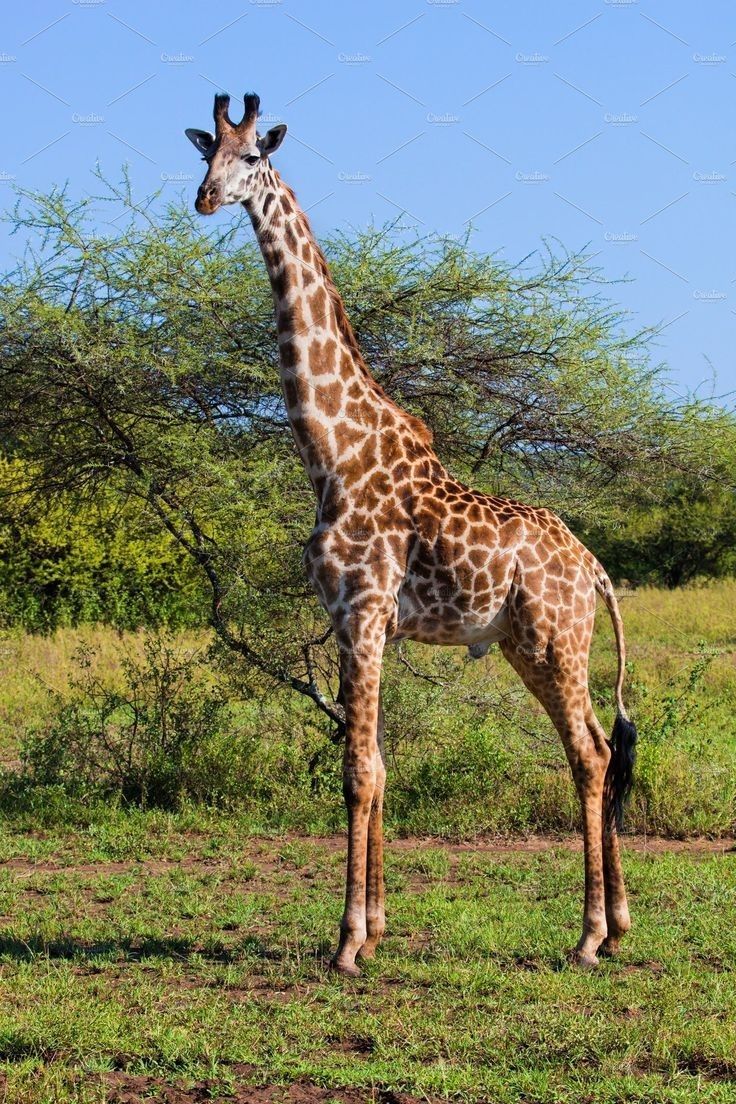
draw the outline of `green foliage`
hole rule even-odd
[[[92,501],[77,501],[71,496],[54,496],[43,502],[23,490],[29,478],[22,462],[0,462],[0,499],[3,508],[0,523],[0,624],[35,631],[51,631],[62,626],[101,622],[123,629],[165,624],[177,628],[204,623],[208,614],[201,580],[189,556],[134,499],[123,500],[101,490]]]
[[[638,810],[632,814],[635,822],[641,819],[650,831],[667,836],[682,836],[691,832],[715,835],[732,832],[736,823],[736,776],[731,742],[724,743],[713,726],[713,714],[717,704],[706,688],[706,675],[720,652],[701,644],[699,657],[688,670],[668,679],[658,695],[654,695],[646,684],[634,681],[639,738],[634,802]]]
[[[338,817],[341,776],[334,741],[325,731],[313,728],[302,715],[305,707],[285,712],[274,702],[267,729],[263,730],[264,713],[258,700],[236,703],[226,696],[224,683],[215,681],[209,659],[210,647],[185,643],[166,632],[146,636],[138,652],[124,643],[117,648],[117,665],[101,673],[98,657],[90,647],[81,646],[74,656],[67,687],[49,694],[43,723],[31,724],[20,736],[21,773],[5,777],[4,811],[22,814],[47,803],[44,815],[54,823],[66,801],[66,815],[79,816],[80,805],[109,800],[143,808],[175,809],[190,801],[208,806],[250,808],[269,826],[298,823],[307,828],[321,817]]]
[[[31,732],[20,749],[32,782],[41,785],[62,785],[73,797],[93,793],[118,797],[122,802],[175,809],[184,796],[212,797],[219,772],[211,770],[224,742],[229,710],[224,699],[208,682],[201,651],[181,651],[166,635],[146,639],[142,661],[128,653],[121,656],[122,685],[117,689],[106,684],[93,671],[94,654],[82,648],[76,658],[80,673],[71,681],[71,697],[57,696],[57,708],[42,731]]]
[[[183,611],[190,595],[193,622],[200,618],[206,589],[208,610],[245,696],[261,684],[298,690],[335,720],[335,652],[324,617],[304,581],[300,549],[313,524],[313,499],[288,432],[279,384],[271,295],[263,265],[243,218],[207,234],[191,211],[176,205],[156,211],[134,205],[126,183],[105,193],[117,211],[114,231],[96,219],[100,200],[70,201],[63,191],[22,197],[12,224],[30,242],[27,258],[0,287],[0,442],[6,455],[20,462],[24,486],[11,488],[55,509],[74,509],[85,532],[65,544],[54,521],[53,555],[34,531],[21,534],[19,561],[0,586],[8,617],[39,628],[99,615],[117,624],[189,622]],[[600,293],[600,276],[584,257],[549,247],[519,266],[474,252],[470,241],[412,239],[392,226],[328,240],[326,250],[369,365],[390,394],[432,425],[439,454],[456,473],[482,488],[556,507],[582,531],[597,525],[603,550],[623,518],[651,517],[664,487],[681,479],[702,504],[699,512],[673,497],[661,517],[659,545],[641,570],[625,572],[636,579],[694,562],[699,570],[732,571],[725,519],[718,536],[722,552],[701,554],[702,520],[719,494],[728,516],[736,438],[733,418],[717,405],[691,399],[673,405],[663,373],[648,362],[649,332],[632,333],[620,312]],[[167,543],[153,535],[154,524],[192,562],[199,585]],[[677,526],[679,546],[670,569],[665,551]],[[121,510],[128,518],[112,538],[109,530]],[[646,532],[633,556],[645,561]],[[93,529],[104,554],[86,537]],[[47,581],[49,559],[58,566]]]
[[[671,587],[682,586],[697,578],[735,576],[736,572],[736,495],[732,483],[711,485],[678,479],[663,485],[658,502],[645,507],[636,504],[606,526],[592,526],[585,535],[598,556],[606,565],[613,577],[637,582],[662,583]],[[723,441],[723,458],[733,454],[732,464],[736,465],[735,443]]]

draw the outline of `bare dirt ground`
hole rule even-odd
[[[113,1073],[106,1076],[107,1104],[195,1104],[290,1104],[400,1104],[433,1104],[433,1099],[378,1089],[374,1091],[357,1088],[336,1089],[320,1087],[302,1079],[287,1086],[252,1086],[247,1083],[248,1071],[242,1070],[243,1083],[238,1084],[238,1076],[231,1092],[220,1096],[210,1082],[203,1081],[188,1088],[174,1086],[152,1077]]]
[[[521,853],[535,854],[551,850],[582,851],[582,836],[556,836],[536,835],[522,838],[479,838],[458,842],[447,841],[440,838],[406,837],[386,842],[386,853],[428,850],[444,852],[451,857],[475,854],[488,856]],[[98,863],[12,858],[0,863],[0,868],[44,872],[62,871],[83,874],[123,873],[130,870],[144,870],[154,873],[175,869],[188,870],[210,869],[224,864],[220,858],[205,859],[189,856],[178,859],[155,859],[104,861]],[[697,837],[682,840],[652,836],[633,835],[622,837],[622,848],[641,854],[723,854],[736,851],[736,841],[732,838],[715,838]],[[294,842],[304,843],[329,853],[342,852],[346,849],[346,837],[340,834],[326,837],[288,834],[281,837],[253,838],[245,848],[243,855],[266,867],[273,865],[276,853],[286,844]]]
[[[457,843],[450,843],[435,839],[409,838],[398,839],[388,844],[387,849],[402,850],[427,847],[445,850],[452,854],[478,853],[483,854],[496,854],[526,852],[533,853],[560,848],[573,851],[582,851],[582,837],[577,835],[560,837],[536,835],[528,837],[503,839],[483,838]],[[731,838],[710,839],[703,837],[681,840],[651,836],[633,835],[622,837],[622,847],[641,853],[651,852],[698,853],[719,853],[736,850],[736,841]],[[336,840],[341,843],[341,836]]]
[[[106,1104],[447,1104],[436,1098],[400,1093],[382,1089],[340,1088],[325,1088],[301,1079],[289,1085],[260,1086],[248,1084],[254,1072],[250,1066],[233,1066],[234,1084],[226,1093],[221,1093],[211,1081],[205,1080],[190,1085],[169,1083],[159,1078],[116,1071],[103,1075],[102,1083]],[[0,1099],[10,1104],[5,1077],[0,1076]]]

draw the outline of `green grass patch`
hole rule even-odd
[[[285,1085],[301,1077],[320,1087],[360,1087],[369,1101],[378,1089],[469,1101],[640,1102],[732,1101],[736,1079],[736,853],[631,851],[624,858],[635,926],[619,959],[586,973],[568,965],[565,955],[577,938],[582,898],[582,857],[562,844],[531,852],[396,845],[387,854],[389,932],[378,957],[355,982],[326,970],[340,914],[343,867],[342,840],[249,839],[213,829],[208,833],[160,833],[147,852],[103,843],[91,833],[39,838],[4,833],[0,883],[0,1068],[6,1076],[6,1099],[34,1104],[54,1100],[104,1101],[105,1072],[183,1085],[206,1083],[217,1098],[245,1082]]]

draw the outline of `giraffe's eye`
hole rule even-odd
[[[248,155],[243,155],[242,159],[249,165],[254,165],[260,160],[260,156],[256,154],[246,154]]]

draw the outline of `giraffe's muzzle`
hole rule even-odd
[[[200,186],[195,203],[195,208],[197,212],[203,215],[208,215],[212,214],[218,209],[221,204],[221,196],[219,188],[212,185],[206,185],[204,184]]]

